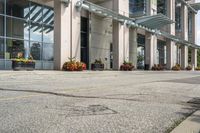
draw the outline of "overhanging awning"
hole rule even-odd
[[[190,5],[192,6],[195,10],[200,10],[200,3],[195,3]]]
[[[185,45],[190,46],[196,48],[200,48],[200,46],[197,45],[184,40],[179,38],[175,36],[165,32],[160,32],[162,31],[158,30],[158,27],[162,27],[160,26],[163,25],[169,24],[174,22],[165,16],[160,15],[160,14],[152,16],[149,16],[145,19],[133,19],[128,17],[124,15],[122,15],[109,9],[105,8],[87,1],[79,0],[76,4],[77,9],[79,10],[83,9],[101,16],[103,17],[107,17],[117,21],[125,25],[125,24],[129,27],[139,28],[156,35],[159,35],[176,42]],[[154,23],[152,22],[157,23],[156,29]],[[158,19],[155,18],[159,18],[159,22],[157,24]],[[151,22],[150,26],[149,24],[148,26],[148,22]],[[162,21],[166,24],[161,24],[162,22]],[[147,19],[148,17],[150,18],[148,19]],[[165,18],[164,19],[164,20],[161,19]]]
[[[197,14],[197,10],[192,7],[187,1],[183,0],[177,0],[187,6],[189,10],[190,10],[196,14]]]
[[[164,26],[169,24],[176,23],[173,21],[168,17],[162,14],[158,14],[156,15],[150,16],[146,16],[139,18],[137,18],[135,22],[140,25],[142,25],[148,27],[152,29],[159,29]]]

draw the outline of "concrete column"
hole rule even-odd
[[[193,43],[196,43],[197,34],[196,23],[196,14],[194,13],[192,13],[192,39]]]
[[[181,68],[184,69],[188,66],[188,47],[186,46],[181,46]]]
[[[127,24],[120,23],[116,21],[113,21],[113,68],[114,70],[118,70],[120,69],[120,65],[123,64],[124,60],[129,61],[129,28],[125,25]],[[120,13],[118,14],[122,14],[126,16],[129,16],[129,2],[126,0],[113,0],[113,7],[114,11]]]
[[[167,52],[166,50],[167,55],[166,53],[167,57],[167,69],[169,69],[169,70],[175,65],[174,60],[176,54],[174,53],[175,51],[174,52],[175,46],[175,42],[171,41],[172,40],[167,40],[166,46]],[[175,0],[168,0],[167,3],[167,15],[170,19],[175,21]],[[172,24],[168,26],[168,33],[173,34],[171,35],[175,35],[175,24]]]
[[[192,51],[191,55],[192,53],[191,58],[192,66],[193,64],[196,69],[197,65],[197,49],[193,48],[192,47]]]
[[[172,40],[167,40],[166,46],[167,52],[166,51],[167,55],[167,69],[169,69],[169,70],[175,65],[174,60],[175,55],[174,51],[175,47],[175,42],[171,41]]]
[[[182,28],[181,26],[182,32],[182,36],[184,40],[188,40],[188,10],[187,6],[182,4],[181,7],[181,19],[182,19],[181,21],[182,25],[181,23]]]
[[[130,42],[129,51],[129,61],[133,63],[136,69],[137,67],[137,49],[138,45],[137,40],[137,29],[136,28],[132,28],[128,31],[130,31],[130,39],[129,44]]]
[[[78,0],[73,0],[69,5],[69,7],[67,7],[59,1],[58,0],[54,0],[54,10],[55,14],[54,19],[54,38],[55,42],[54,49],[54,67],[57,71],[58,70],[62,69],[62,67],[65,61],[69,60],[70,57],[74,57],[76,60],[80,60],[80,12],[76,10],[75,5],[77,1]]]
[[[145,65],[149,65],[149,69],[151,69],[153,65],[158,63],[157,58],[157,37],[148,32],[146,32],[145,47]],[[149,0],[148,2],[147,0],[147,15],[151,16],[152,15],[156,15],[157,13],[157,1],[153,0]]]
[[[145,43],[145,64],[148,65],[149,65],[149,69],[151,69],[154,64],[157,64],[157,38],[156,36],[151,34],[151,33],[146,32]]]

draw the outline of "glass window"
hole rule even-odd
[[[4,59],[4,39],[2,38],[0,38],[0,59]]]
[[[31,2],[30,3],[30,20],[38,23],[42,21],[43,16],[42,15],[43,10],[42,6],[41,6],[38,4]]]
[[[28,22],[27,22],[23,20],[9,17],[6,18],[7,24],[7,36],[10,37],[24,39],[28,40],[29,38],[29,27]]]
[[[54,56],[53,52],[54,46],[55,45],[51,44],[44,43],[43,46],[43,60],[48,61],[53,61],[53,56],[54,58],[53,54]]]
[[[0,0],[0,14],[4,14],[4,0]]]
[[[4,16],[1,16],[0,14],[0,36],[4,36]]]
[[[29,18],[29,1],[27,0],[7,0],[6,3],[6,14],[8,15],[17,17],[27,19]]]
[[[48,25],[44,25],[43,28],[43,42],[48,43],[54,43],[54,38],[53,40],[54,36],[54,33],[53,26]]]
[[[142,12],[145,10],[145,0],[129,0],[129,9],[131,13]]]
[[[157,13],[161,13],[165,15],[167,14],[167,7],[166,0],[158,0],[157,3]]]
[[[41,43],[35,42],[31,42],[30,45],[30,54],[33,58],[35,60],[41,60]]]
[[[52,8],[44,7],[43,14],[43,22],[44,24],[53,25],[54,17],[54,12]]]
[[[7,39],[6,42],[6,52],[5,56],[6,54],[6,59],[12,59],[17,57],[19,53],[22,53],[24,58],[28,56],[29,52],[28,51],[28,43],[29,45],[28,41],[19,40],[11,39]]]
[[[38,23],[34,22],[31,22],[30,29],[30,40],[32,41],[36,41],[41,42],[42,40],[42,25]]]
[[[176,25],[176,30],[181,30],[181,4],[180,3],[176,3],[175,16],[175,20],[176,22],[175,27]]]

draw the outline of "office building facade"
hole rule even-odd
[[[169,70],[176,64],[180,64],[183,69],[189,64],[197,66],[197,50],[199,47],[196,43],[196,14],[200,6],[200,4],[194,1],[174,0],[30,0],[0,0],[0,69],[11,69],[12,64],[11,60],[17,56],[17,53],[22,52],[25,58],[31,55],[36,61],[36,69],[52,69],[61,70],[64,62],[72,58],[86,63],[89,70],[91,64],[97,59],[101,59],[105,66],[105,69],[119,70],[121,64],[125,61],[131,62],[139,69],[150,69],[155,64],[159,64],[164,66]]]

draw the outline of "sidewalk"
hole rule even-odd
[[[174,129],[171,133],[200,133],[200,110],[197,111],[181,123],[179,126]]]

